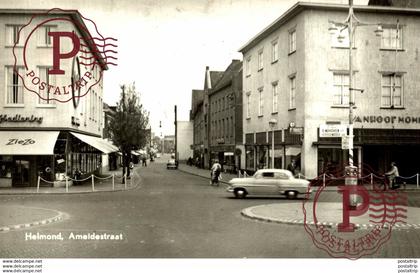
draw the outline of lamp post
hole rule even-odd
[[[272,133],[272,140],[271,138],[272,146],[272,158],[271,156],[272,161],[271,168],[274,168],[274,127],[276,126],[277,122],[277,120],[276,119],[272,119],[269,121],[269,125],[271,129]]]
[[[349,120],[348,140],[349,158],[348,165],[345,169],[346,176],[345,181],[345,185],[357,185],[357,168],[354,164],[353,142],[354,138],[353,131],[353,127],[354,113],[353,115],[355,101],[354,98],[354,91],[359,91],[363,92],[363,89],[357,89],[353,88],[353,65],[352,54],[354,41],[355,31],[358,26],[375,25],[378,27],[375,31],[377,36],[381,36],[383,31],[381,25],[379,24],[361,23],[354,14],[353,7],[353,0],[349,0],[349,12],[347,17],[345,21],[338,24],[343,27],[340,32],[346,28],[348,29],[349,47],[349,109],[348,122]],[[350,207],[355,208],[357,204],[357,196],[353,194],[350,197]],[[334,26],[330,26],[329,31],[335,31],[339,30]],[[340,35],[338,38],[341,43],[344,37]],[[337,22],[329,22],[335,24]]]

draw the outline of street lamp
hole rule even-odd
[[[274,170],[274,127],[276,126],[277,122],[277,120],[275,119],[270,119],[269,124],[269,125],[272,130],[272,141],[271,139],[272,145],[272,158],[271,156],[272,162],[271,166]]]
[[[377,29],[374,31],[377,36],[379,36],[383,33],[382,25],[379,24],[361,23],[358,19],[354,14],[353,9],[353,0],[349,0],[349,14],[344,22],[334,22],[330,21],[330,25],[328,29],[330,32],[338,30],[336,26],[342,27],[339,35],[339,40],[344,41],[342,34],[341,36],[341,31],[347,28],[349,37],[349,120],[348,146],[349,150],[349,163],[346,168],[346,172],[345,185],[357,185],[357,168],[353,164],[353,141],[354,137],[353,132],[353,122],[354,116],[353,112],[354,108],[354,91],[362,91],[361,89],[357,89],[353,88],[353,65],[352,60],[353,40],[357,26],[376,25]],[[350,206],[354,208],[357,204],[357,196],[353,194],[350,199]]]

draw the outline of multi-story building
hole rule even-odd
[[[209,122],[209,94],[214,86],[222,76],[223,72],[217,71],[211,71],[207,65],[205,72],[204,81],[204,86],[203,90],[192,90],[192,102],[190,114],[190,120],[193,121],[193,151],[194,161],[197,166],[204,168],[209,168],[211,163],[210,161],[209,142],[209,129],[210,131]]]
[[[204,95],[204,90],[192,90],[192,95],[190,115],[190,120],[193,124],[193,139],[191,149],[192,147],[193,153],[194,163],[198,166],[204,166],[204,137],[205,133],[204,126],[204,113],[203,109]]]
[[[350,8],[346,5],[306,3],[297,3],[240,49],[243,54],[244,70],[243,76],[244,134],[246,149],[246,168],[250,170],[270,166],[272,153],[270,120],[275,119],[277,123],[274,129],[275,148],[274,157],[284,168],[293,157],[298,158],[302,173],[308,177],[315,177],[330,165],[345,166],[348,160],[348,151],[342,149],[340,138],[320,137],[319,128],[326,124],[348,125],[349,121],[349,43],[347,30],[330,33],[331,22],[344,22]],[[396,161],[399,166],[401,175],[411,175],[419,172],[420,167],[415,159],[420,152],[420,106],[418,108],[420,79],[418,75],[420,64],[418,53],[420,42],[417,38],[420,34],[420,9],[372,6],[354,6],[354,12],[359,20],[373,25],[357,26],[353,51],[353,87],[364,92],[355,92],[354,127],[354,163],[363,169],[368,168],[378,171],[386,171],[391,161]]]
[[[209,123],[210,127],[209,134],[209,141],[210,159],[217,159],[222,163],[225,170],[230,170],[235,171],[241,168],[241,157],[244,153],[243,145],[242,124],[242,62],[238,60],[234,60],[223,73],[219,81],[215,84],[209,93]]]
[[[100,170],[102,153],[109,152],[115,148],[102,140],[103,116],[103,72],[107,67],[100,55],[96,53],[97,49],[80,15],[73,11],[53,11],[47,14],[41,10],[0,10],[0,47],[2,47],[0,62],[0,81],[3,85],[0,100],[0,186],[36,186],[38,176],[51,182],[66,176],[73,176],[76,168],[86,174]],[[81,42],[90,54],[79,52],[71,59],[61,60],[60,65],[64,74],[52,74],[53,38],[47,34],[57,31],[73,32],[81,38]],[[85,85],[74,86],[71,79],[78,81],[77,75],[86,75],[97,83],[89,88]],[[61,40],[61,50],[68,53],[73,47],[72,40],[67,37]],[[91,66],[79,65],[83,56],[98,64]],[[64,95],[69,93],[75,95],[67,102],[60,102],[56,100],[64,100]],[[25,61],[16,57],[16,64],[14,56],[22,56],[23,52],[27,55]],[[33,29],[28,29],[28,21],[38,26]]]

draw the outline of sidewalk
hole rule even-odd
[[[83,184],[79,185],[73,185],[68,187],[68,192],[66,192],[65,181],[61,182],[62,186],[48,187],[42,186],[39,188],[39,192],[37,192],[37,187],[7,188],[0,188],[0,195],[32,194],[74,194],[87,193],[98,192],[121,191],[135,188],[139,185],[140,181],[140,177],[135,171],[141,167],[138,164],[131,172],[131,179],[127,180],[127,184],[121,184],[122,180],[122,171],[121,169],[113,171],[104,172],[101,176],[106,178],[95,177],[92,185],[92,180],[90,176]],[[112,177],[114,174],[114,187],[113,184]]]
[[[179,170],[183,172],[209,179],[210,181],[210,170],[205,169],[201,169],[194,166],[189,166],[185,164],[179,164],[178,169]],[[222,177],[221,182],[227,184],[231,179],[239,177],[236,174],[222,173]],[[405,189],[404,190],[401,186],[400,190],[405,191],[420,191],[420,187],[419,189],[415,184],[407,184]],[[323,191],[330,191],[337,192],[339,187],[335,186],[328,186],[323,189]],[[313,186],[311,190],[316,191],[321,187],[317,186]]]

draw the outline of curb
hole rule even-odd
[[[245,217],[253,220],[257,220],[263,222],[283,224],[296,225],[305,225],[304,220],[299,219],[281,218],[277,218],[265,216],[260,216],[252,212],[252,208],[263,206],[268,206],[266,205],[257,206],[246,208],[241,211],[241,215]],[[395,224],[392,229],[395,230],[420,229],[420,224]],[[339,223],[324,222],[320,222],[316,223],[312,221],[305,224],[307,225],[314,226],[318,225],[322,225],[329,228],[333,228],[337,227]],[[355,229],[363,230],[367,230],[368,228],[372,228],[375,226],[372,224],[355,224]],[[388,226],[384,226],[385,230],[389,228]]]
[[[27,223],[23,224],[11,225],[0,227],[0,232],[5,232],[14,231],[22,229],[29,228],[37,226],[42,226],[62,221],[68,216],[66,214],[58,211],[55,212],[58,212],[58,215],[53,217],[42,220],[34,221],[36,222]]]

